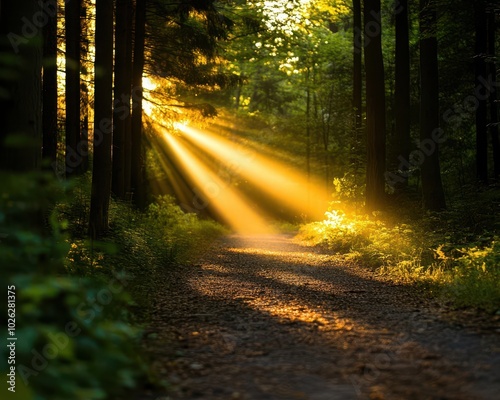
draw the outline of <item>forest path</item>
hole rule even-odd
[[[148,352],[154,355],[156,372],[171,383],[172,389],[167,396],[152,395],[147,399],[229,399],[282,400],[305,399],[316,400],[357,399],[500,399],[500,335],[497,329],[476,330],[448,322],[414,289],[382,280],[365,269],[352,265],[342,264],[333,257],[319,250],[295,244],[290,235],[245,236],[233,235],[222,239],[196,266],[167,271],[158,296],[149,339],[145,340]]]

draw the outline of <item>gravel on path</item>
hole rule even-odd
[[[234,235],[223,238],[194,266],[166,270],[157,295],[152,325],[146,335],[145,348],[154,358],[154,370],[171,384],[167,394],[153,394],[142,398],[161,400],[185,399],[312,400],[389,399],[500,399],[500,340],[499,318],[493,317],[482,331],[452,321],[415,288],[394,283],[356,265],[348,265],[333,255],[295,243],[289,234],[248,236]]]

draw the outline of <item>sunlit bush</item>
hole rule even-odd
[[[200,220],[195,213],[185,213],[175,202],[173,196],[159,196],[154,203],[149,206],[143,223],[149,234],[149,238],[155,247],[162,252],[162,260],[166,263],[184,263],[192,260],[213,240],[225,232],[224,228],[215,222],[207,220]]]
[[[413,247],[412,230],[405,224],[389,227],[381,220],[369,215],[356,213],[348,213],[334,208],[325,213],[325,220],[302,226],[298,237],[314,245],[321,244],[338,253],[350,253],[350,259],[357,259],[372,267],[380,267],[404,261],[416,261],[416,254]]]
[[[414,221],[411,225],[403,223],[392,223],[381,215],[355,213],[335,209],[336,203],[332,203],[332,208],[325,214],[325,220],[302,226],[297,238],[311,245],[321,245],[343,256],[347,260],[356,261],[381,273],[406,282],[421,282],[435,286],[444,294],[454,300],[455,304],[481,307],[490,310],[500,310],[500,245],[498,237],[488,245],[488,241],[481,240],[477,243],[467,247],[455,245],[450,241],[453,235],[446,232],[430,231],[424,221]],[[436,216],[428,216],[434,223],[439,224]]]
[[[481,247],[475,246],[461,249],[461,256],[454,260],[454,267],[450,279],[450,283],[446,290],[453,295],[457,302],[462,305],[466,305],[471,302],[477,305],[493,309],[500,309],[500,238],[496,237],[490,246]]]
[[[362,197],[364,190],[364,186],[363,182],[359,182],[359,177],[357,177],[353,174],[344,174],[344,176],[340,178],[337,177],[333,179],[334,191],[333,195],[340,200],[346,200],[353,201],[358,200]]]

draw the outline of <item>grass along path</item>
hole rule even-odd
[[[152,325],[146,336],[145,347],[154,360],[154,369],[160,377],[170,382],[169,392],[144,394],[140,399],[234,399],[277,400],[308,399],[312,400],[389,399],[496,399],[500,390],[500,332],[498,319],[486,322],[482,331],[450,322],[435,304],[422,298],[416,289],[390,283],[357,266],[342,264],[332,256],[295,243],[289,235],[255,236],[234,236],[224,237],[196,266],[166,271],[164,280],[160,281]]]

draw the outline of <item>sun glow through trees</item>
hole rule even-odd
[[[171,181],[171,185],[177,196],[186,199],[185,187],[189,186],[192,192],[188,207],[193,211],[209,209],[235,231],[241,233],[272,233],[271,222],[277,217],[269,211],[269,203],[289,209],[299,218],[306,219],[317,218],[321,219],[326,208],[329,198],[325,190],[296,169],[274,160],[249,146],[240,145],[212,132],[208,128],[203,130],[178,122],[173,124],[174,130],[153,122],[152,125],[166,148],[162,157],[168,157],[182,176],[172,174],[169,166],[162,162],[160,168],[164,168]],[[259,192],[259,196],[248,196],[248,189],[250,184],[253,191]],[[185,182],[178,182],[181,178]]]
[[[255,210],[251,206],[237,191],[229,187],[227,183],[207,166],[175,136],[165,132],[163,137],[176,157],[176,161],[181,165],[183,170],[198,187],[193,190],[198,191],[197,196],[193,198],[193,206],[202,206],[205,204],[195,204],[195,202],[207,202],[207,206],[213,207],[223,220],[236,231],[242,233],[268,233],[272,231],[265,219]]]

